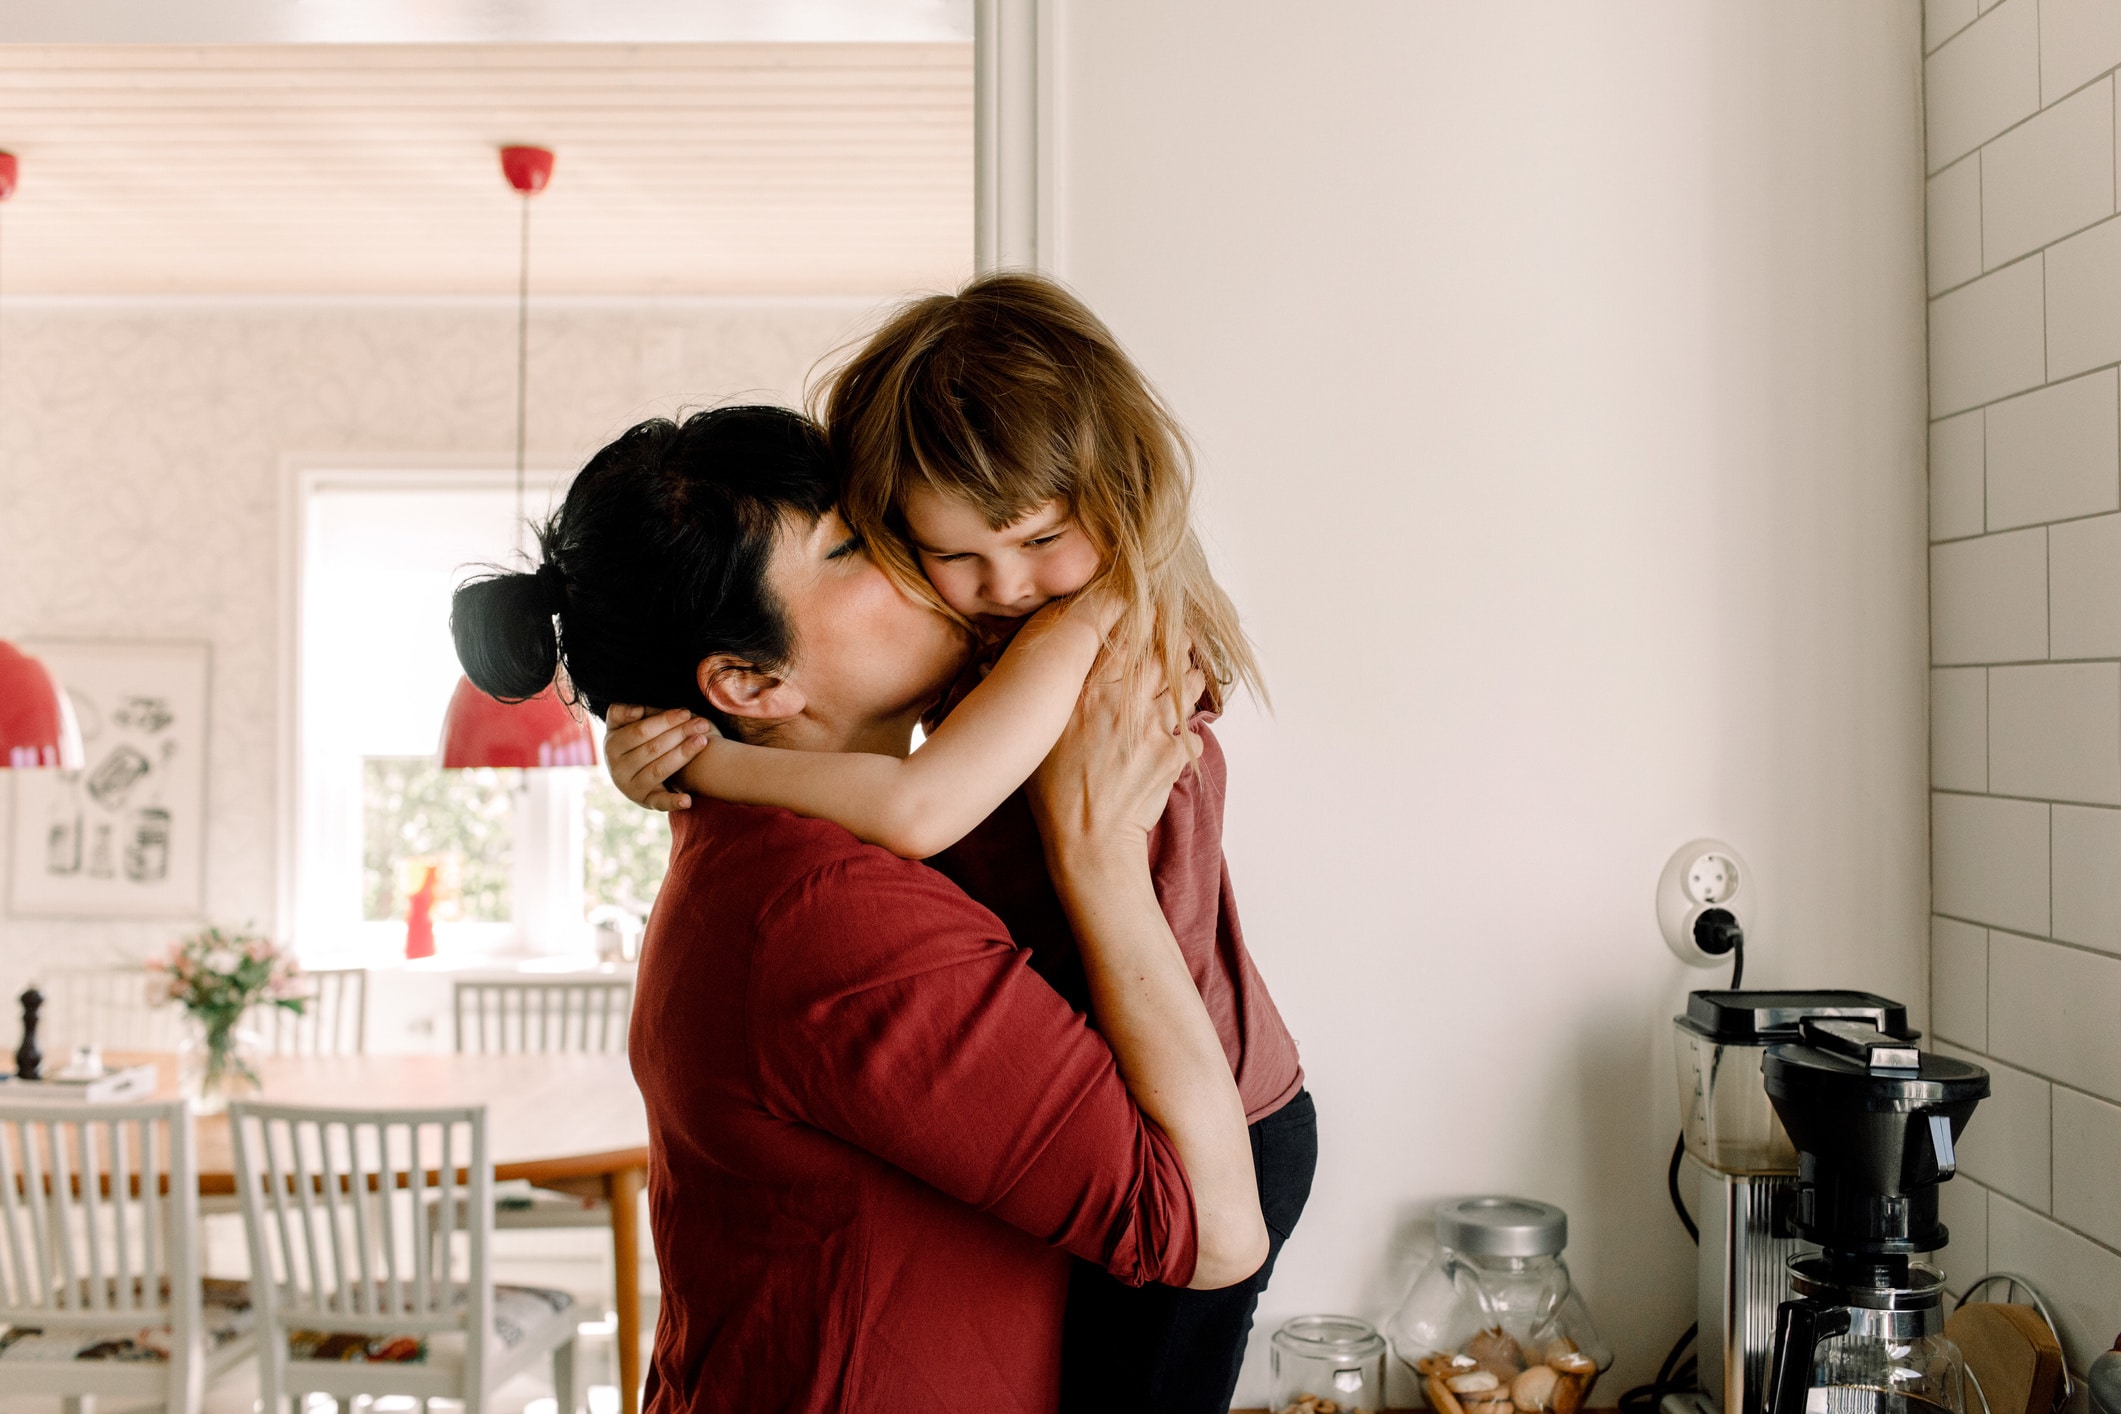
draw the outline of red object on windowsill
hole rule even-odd
[[[434,956],[436,950],[431,912],[437,889],[438,869],[431,865],[426,868],[422,885],[409,897],[405,947],[405,958],[412,960]]]
[[[62,687],[40,661],[0,640],[0,767],[19,769],[49,768],[78,769],[84,765],[80,736],[70,701]]]
[[[480,690],[466,678],[461,677],[444,718],[440,756],[442,768],[595,766],[599,762],[590,725],[561,701],[551,687],[520,703],[503,703]]]

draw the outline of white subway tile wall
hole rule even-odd
[[[1939,1201],[1940,1216],[1949,1233],[1949,1244],[1937,1260],[1947,1273],[1951,1290],[1956,1294],[1991,1268],[1987,1258],[1987,1191],[1964,1173],[1941,1186]]]
[[[1991,141],[1980,151],[1983,268],[1995,268],[2114,214],[2114,122],[2111,79],[2103,79]]]
[[[1985,412],[1976,410],[1932,424],[1930,435],[1930,540],[1943,541],[1980,535],[1985,527]]]
[[[2045,1213],[2051,1209],[2052,1084],[2031,1074],[1939,1041],[1935,1043],[1938,1052],[1985,1063],[1991,1078],[1991,1096],[1977,1108],[1978,1125],[1970,1123],[1960,1140],[1958,1155],[1961,1172],[1985,1186]]]
[[[1924,34],[1925,38],[1925,53],[1932,52],[1974,20],[1978,14],[1977,0],[1925,0]]]
[[[1931,704],[1931,771],[1933,784],[1939,789],[1984,792],[1988,789],[1987,734],[1987,670],[1980,668],[1933,669]]]
[[[1936,1037],[1976,1051],[1987,1045],[1987,930],[1952,919],[1938,917],[1932,919],[1932,949],[1933,963],[1931,1022]]]
[[[2121,959],[1998,929],[1990,934],[1989,1054],[2111,1102],[2121,1103],[2121,1046],[2116,1046],[2116,1020],[2121,1017]]]
[[[2044,102],[2053,103],[2121,62],[2121,9],[2108,0],[2044,0],[2040,7],[2040,43],[2041,87]]]
[[[1945,413],[1969,408],[2040,386],[2045,381],[2049,339],[2043,343],[2043,328],[2053,328],[2056,320],[2044,304],[2043,257],[2037,253],[1933,299],[1930,305],[1930,381],[1932,412]],[[2105,238],[2106,227],[2098,227],[2074,239],[2079,243],[2099,238],[2106,243],[2080,257],[2072,283],[2099,306],[2085,317],[2095,323],[2100,309],[2121,306],[2121,243]],[[2070,347],[2102,348],[2121,334],[2093,326],[2080,335]],[[2087,368],[2102,360],[2087,356],[2080,367]]]
[[[1931,171],[1939,169],[2040,110],[2040,65],[2037,0],[2008,0],[1930,55],[1925,64],[1927,157]]]
[[[1985,410],[1986,529],[1994,531],[2064,520],[2121,510],[2121,479],[2115,475],[2121,460],[2121,425],[2117,425],[2117,371],[2106,369],[1998,403]]]
[[[1995,668],[1989,673],[1990,789],[1998,794],[2121,806],[2121,663],[2093,662]]]
[[[1974,795],[1934,793],[1932,810],[1933,900],[1936,911],[1947,916],[2021,931],[2045,933],[2049,920],[2049,808],[2046,804]]]
[[[2052,526],[2049,531],[2050,655],[2057,659],[2108,658],[2121,656],[2121,516],[2107,516]]]
[[[1932,847],[1931,1023],[1939,1045],[1988,1064],[1995,1087],[1965,1137],[1962,1174],[1942,1194],[1953,1246],[1940,1256],[1957,1289],[1988,1268],[2026,1273],[2056,1307],[2071,1365],[2080,1372],[2121,1333],[2121,513],[2121,221],[2117,209],[2121,4],[2115,0],[1925,0],[1931,387]],[[2027,305],[2038,299],[2038,357]]]
[[[1982,246],[1981,160],[1978,154],[1972,154],[1929,179],[1927,197],[1927,256],[1929,292],[1933,295],[1977,277],[1983,271]]]
[[[2034,528],[1937,545],[1931,551],[1931,627],[1933,663],[1940,665],[2023,662],[2048,658],[2048,613],[2047,530]]]
[[[2051,811],[2053,937],[2121,956],[2121,840],[2121,811],[2080,808],[2060,804]]]
[[[2047,377],[2060,378],[2115,362],[2121,351],[2121,257],[2121,221],[2110,220],[2044,250],[2047,338]],[[1971,360],[1971,369],[1959,375],[1973,388],[1988,386],[1979,380],[2010,381],[2010,376],[1992,367],[1999,360],[1992,356]],[[2015,343],[2023,338],[2021,318],[1998,323],[1998,332]]]
[[[2060,1086],[2053,1090],[2053,1217],[2111,1247],[2121,1249],[2121,1107]]]

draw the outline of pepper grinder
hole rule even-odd
[[[41,1079],[41,1053],[37,1045],[36,1035],[40,1010],[44,1000],[42,993],[33,985],[20,995],[22,1011],[22,1042],[15,1053],[16,1079],[33,1081]]]

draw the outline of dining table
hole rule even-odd
[[[646,1111],[625,1053],[564,1052],[480,1054],[430,1053],[269,1056],[260,1059],[258,1100],[275,1103],[380,1110],[484,1105],[488,1147],[496,1181],[523,1180],[541,1188],[606,1200],[610,1214],[621,1414],[638,1414],[641,1388],[640,1199],[649,1159]],[[225,1115],[199,1115],[194,1124],[201,1196],[234,1195],[237,1189],[230,1128]],[[177,1058],[169,1054],[105,1052],[107,1065],[154,1063],[158,1071],[158,1096],[171,1099],[178,1093]]]

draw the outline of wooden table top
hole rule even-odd
[[[262,1101],[370,1110],[482,1104],[487,1108],[488,1146],[497,1179],[556,1180],[587,1178],[648,1164],[648,1136],[645,1109],[625,1055],[569,1053],[492,1055],[428,1053],[376,1055],[268,1057],[260,1063]],[[235,1192],[230,1133],[224,1116],[209,1116],[196,1122],[201,1193]],[[159,1097],[176,1096],[176,1059],[173,1055],[106,1053],[107,1065],[154,1063],[160,1072]]]

